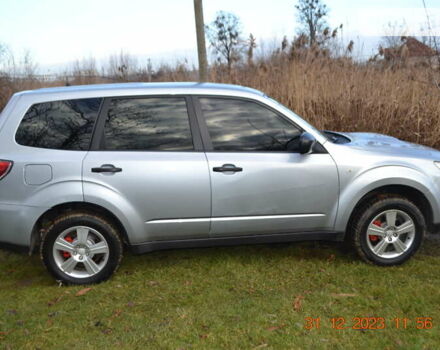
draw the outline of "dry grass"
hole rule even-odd
[[[343,60],[322,59],[312,62],[291,61],[286,60],[274,65],[262,65],[251,70],[237,72],[232,82],[253,87],[280,101],[320,129],[347,131],[370,131],[392,135],[410,141],[424,144],[435,147],[440,147],[440,89],[433,84],[428,68],[408,68],[394,69],[375,66],[359,66]],[[225,83],[229,79],[223,79]]]
[[[357,64],[346,58],[337,60],[328,58],[311,59],[307,58],[291,60],[285,55],[277,53],[264,60],[245,66],[237,67],[230,73],[219,65],[211,68],[210,81],[239,84],[252,87],[263,91],[287,106],[319,128],[324,129],[344,131],[370,131],[392,135],[406,140],[440,148],[440,88],[434,83],[439,80],[439,73],[425,67],[412,68],[408,67],[393,68],[380,66],[376,63],[363,65]],[[100,77],[83,75],[79,68],[71,79],[60,77],[58,81],[44,82],[35,79],[18,79],[3,78],[0,82],[0,109],[13,92],[47,86],[65,85],[68,80],[70,85],[131,81],[188,81],[197,79],[197,73],[182,64],[175,67],[162,67],[154,72],[145,69],[137,68],[137,73],[129,77],[114,76]]]

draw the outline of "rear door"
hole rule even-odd
[[[212,211],[211,236],[228,236],[258,234],[287,233],[310,231],[328,231],[333,229],[336,205],[339,191],[336,165],[330,155],[324,151],[303,155],[298,153],[297,146],[302,130],[291,121],[276,111],[256,101],[227,97],[197,97],[196,105],[202,132],[205,136],[207,147],[207,153],[212,186]]]
[[[120,97],[106,99],[100,118],[93,147],[86,157],[83,164],[84,195],[86,201],[120,202],[108,205],[119,205],[127,215],[134,215],[145,223],[142,232],[135,232],[130,243],[141,243],[146,241],[183,239],[207,237],[209,233],[210,212],[211,208],[209,175],[206,158],[201,146],[201,139],[192,116],[189,99],[183,96],[147,96],[145,97]],[[98,199],[96,192],[104,186],[110,195]]]

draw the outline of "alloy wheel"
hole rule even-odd
[[[76,226],[65,230],[59,234],[53,245],[52,253],[57,266],[61,271],[70,276],[76,278],[86,278],[91,277],[97,274],[106,266],[110,254],[109,246],[103,235],[96,230],[85,226]]]
[[[415,240],[416,228],[413,219],[406,213],[404,211],[392,209],[384,211],[374,217],[371,221],[367,228],[367,244],[372,253],[381,258],[388,259],[392,259],[400,256],[409,250]]]

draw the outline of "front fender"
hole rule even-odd
[[[400,166],[382,166],[367,171],[358,175],[357,177],[348,183],[345,187],[341,186],[341,191],[339,201],[338,213],[335,224],[335,230],[339,232],[344,232],[354,208],[365,195],[374,190],[384,186],[395,185],[401,185],[413,188],[421,192],[426,197],[430,204],[433,211],[433,218],[435,223],[440,220],[439,212],[440,205],[439,201],[433,193],[437,193],[437,187],[430,177],[423,173],[410,167]]]

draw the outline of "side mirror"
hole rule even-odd
[[[301,134],[299,141],[299,153],[302,154],[310,153],[316,141],[315,137],[311,134],[307,132],[305,132]]]

